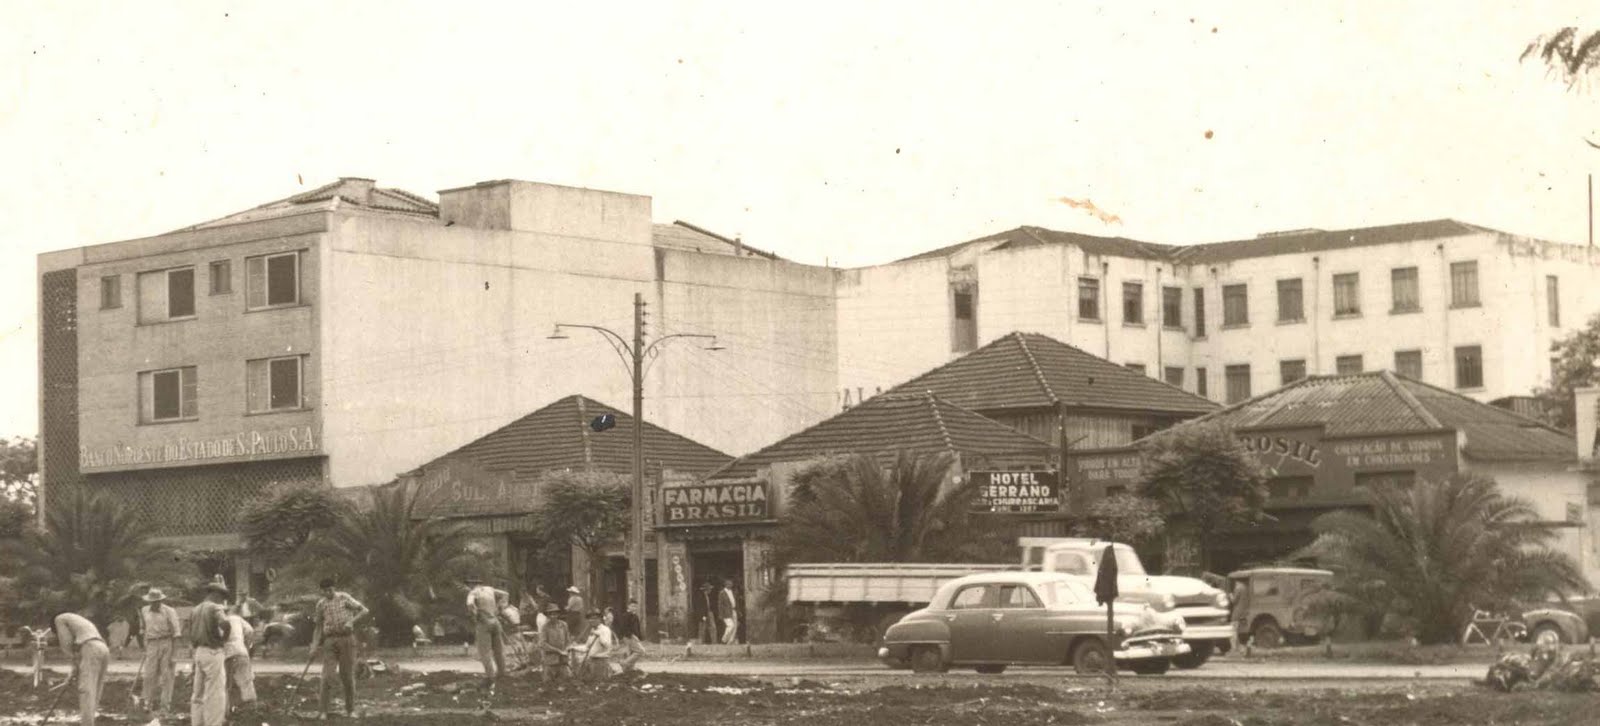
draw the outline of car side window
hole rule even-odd
[[[1253,579],[1251,590],[1253,596],[1262,597],[1276,596],[1279,592],[1277,578],[1265,577]]]
[[[977,609],[985,607],[987,586],[975,585],[962,589],[952,600],[950,609],[956,610],[965,609]]]
[[[1042,608],[1042,604],[1032,590],[1026,586],[1018,584],[1019,585],[1001,585],[1000,590],[999,607],[1010,609],[1035,608]]]
[[[1060,553],[1055,556],[1054,571],[1079,575],[1086,575],[1091,574],[1088,560],[1083,555],[1076,553]]]

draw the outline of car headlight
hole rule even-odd
[[[1159,611],[1172,611],[1176,606],[1176,599],[1172,594],[1168,593],[1162,594],[1151,603],[1153,608]]]
[[[1214,598],[1215,605],[1216,607],[1225,609],[1229,607],[1231,601],[1227,593],[1223,591],[1219,590],[1216,594]]]

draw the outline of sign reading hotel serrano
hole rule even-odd
[[[203,437],[176,437],[162,441],[137,445],[80,446],[80,470],[84,472],[178,465],[217,463],[314,455],[319,453],[318,435],[315,426],[305,425],[273,429],[249,429],[226,435]]]
[[[705,482],[687,485],[661,487],[661,525],[668,526],[762,521],[771,519],[770,512],[768,482],[760,480],[740,480],[736,481]]]
[[[1057,512],[1060,508],[1060,496],[1059,477],[1057,471],[973,471],[966,474],[976,485],[972,507],[973,511],[995,513],[1024,513]]]
[[[1353,438],[1324,439],[1320,427],[1266,431],[1236,431],[1235,436],[1243,447],[1265,470],[1268,478],[1313,477],[1319,486],[1349,487],[1373,475],[1404,474],[1420,479],[1436,479],[1457,471],[1457,441],[1453,431],[1396,434]],[[1124,491],[1132,491],[1142,478],[1143,458],[1139,450],[1131,448],[1074,453],[1069,459],[1071,477],[1102,493],[1109,487],[1122,487]]]

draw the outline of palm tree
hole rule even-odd
[[[1555,534],[1534,524],[1539,519],[1527,501],[1503,495],[1493,480],[1477,475],[1457,474],[1440,481],[1420,481],[1411,487],[1379,486],[1369,492],[1372,514],[1339,511],[1321,515],[1311,525],[1318,538],[1295,556],[1312,556],[1323,565],[1342,572],[1342,582],[1359,585],[1363,591],[1348,593],[1416,623],[1418,640],[1427,643],[1451,642],[1470,618],[1474,609],[1509,610],[1517,600],[1539,599],[1552,592],[1585,591],[1588,585],[1573,559],[1548,547]]]
[[[463,525],[436,518],[419,518],[414,515],[421,498],[414,487],[396,483],[373,491],[370,506],[343,505],[332,526],[314,533],[294,558],[293,571],[284,589],[288,595],[311,590],[311,584],[326,576],[359,593],[371,610],[382,641],[388,645],[408,643],[411,626],[420,620],[426,605],[448,594],[464,576],[484,572],[484,558],[470,548],[470,535]]]
[[[1545,64],[1551,72],[1561,77],[1570,87],[1575,85],[1600,64],[1600,30],[1581,34],[1577,28],[1569,26],[1535,38],[1524,50],[1520,57],[1524,62],[1535,57]]]
[[[0,542],[0,562],[5,562],[14,599],[10,605],[17,615],[32,621],[45,620],[67,609],[84,615],[104,629],[117,613],[135,608],[135,598],[151,585],[171,587],[183,584],[194,571],[175,549],[152,542],[152,528],[131,509],[123,508],[107,497],[78,491],[62,506],[49,507],[44,528],[28,529],[21,538]]]

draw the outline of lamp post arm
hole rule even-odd
[[[656,351],[657,346],[666,341],[676,338],[694,338],[711,339],[715,345],[716,336],[707,334],[676,333],[661,337],[651,342],[644,350],[640,357],[644,360],[644,368],[646,373],[657,358],[652,356]]]
[[[630,376],[634,373],[632,363],[629,359],[633,353],[632,346],[619,334],[607,328],[593,325],[579,324],[555,323],[555,329],[558,333],[563,328],[579,328],[593,330],[602,334],[613,347],[620,359],[625,370]]]

